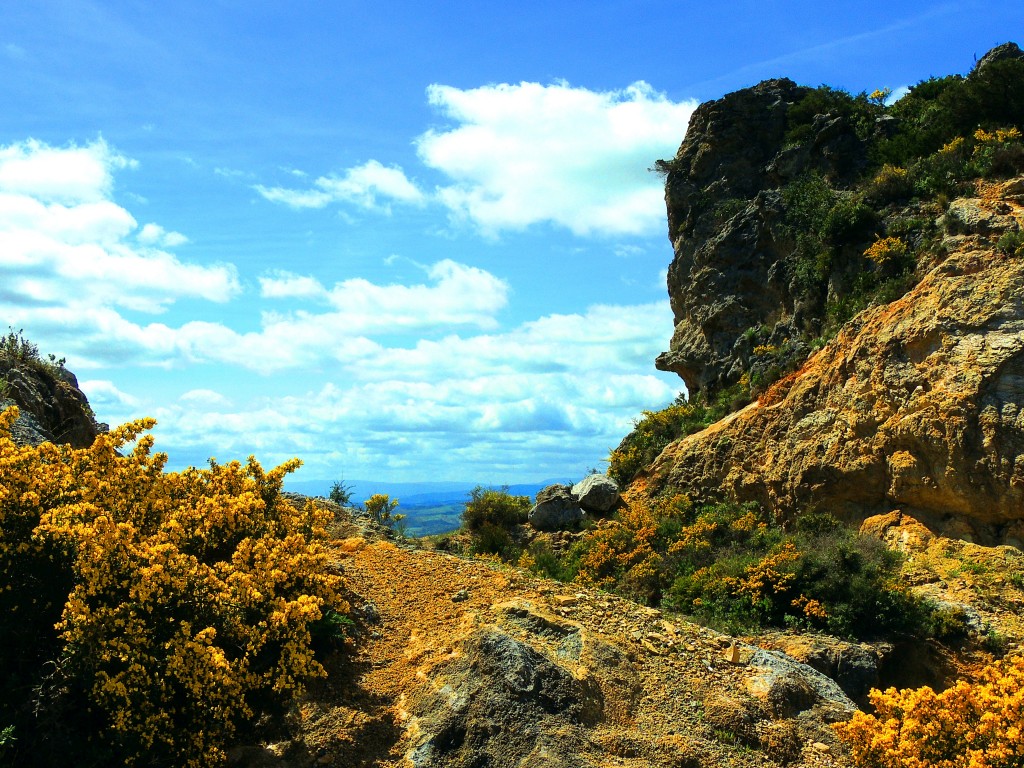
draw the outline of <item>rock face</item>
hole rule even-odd
[[[1003,255],[993,246],[1000,226],[1024,227],[1020,180],[985,186],[977,199],[954,201],[952,211],[976,211],[975,217],[962,217],[976,231],[948,237],[943,245],[951,252],[912,291],[894,302],[862,312],[796,373],[778,382],[759,400],[706,430],[669,445],[648,473],[654,483],[677,485],[695,494],[757,501],[785,515],[820,510],[854,519],[901,508],[928,522],[964,525],[982,539],[1020,538],[1024,517],[1024,259]]]
[[[85,447],[91,444],[99,432],[106,431],[108,425],[97,423],[85,395],[80,391],[75,375],[60,366],[38,365],[31,363],[14,363],[0,359],[0,382],[4,383],[0,405],[0,409],[17,404],[21,413],[12,433],[16,441],[36,445],[46,441],[71,444],[75,447]]]
[[[415,768],[428,768],[480,764],[481,758],[494,765],[520,765],[536,760],[557,765],[569,765],[583,744],[573,739],[556,738],[560,724],[597,722],[602,712],[601,690],[593,679],[578,679],[564,667],[552,662],[530,645],[511,636],[496,626],[482,630],[466,641],[461,657],[442,673],[447,682],[434,694],[426,698],[418,709],[418,727],[425,735],[405,757]],[[504,738],[496,741],[491,734],[504,731]],[[506,730],[507,723],[521,724],[514,730]]]
[[[814,116],[809,139],[798,146],[786,146],[791,111],[813,91],[785,79],[767,81],[700,106],[692,115],[685,139],[673,161],[667,164],[666,198],[669,232],[675,255],[668,272],[668,287],[676,325],[669,350],[658,357],[656,367],[681,375],[691,396],[703,390],[712,397],[719,389],[736,382],[749,366],[752,346],[743,334],[750,329],[766,326],[777,340],[797,337],[800,330],[819,328],[829,280],[824,278],[812,290],[799,286],[794,261],[795,240],[784,224],[781,186],[812,170],[838,185],[864,164],[865,152],[861,141],[843,116],[829,114]]]

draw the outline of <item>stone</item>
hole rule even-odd
[[[571,488],[571,494],[578,504],[584,511],[598,514],[610,512],[619,501],[619,488],[617,483],[611,478],[605,475],[591,474]]]
[[[754,501],[781,515],[821,511],[854,521],[900,509],[927,528],[985,543],[1001,543],[1014,522],[1024,518],[1024,349],[1024,260],[995,257],[993,239],[983,240],[969,238],[934,267],[906,295],[886,305],[869,308],[845,325],[833,340],[805,362],[800,370],[774,384],[755,402],[709,429],[670,444],[646,471],[648,489],[684,488],[694,501],[725,496],[741,502]],[[921,538],[928,534],[921,528],[906,535]],[[1024,211],[1017,209],[1016,220],[1024,225]]]
[[[15,441],[24,444],[37,445],[43,442],[67,443],[77,448],[89,447],[99,433],[107,431],[108,426],[97,422],[85,395],[79,388],[77,379],[74,374],[60,366],[0,360],[0,381],[6,382],[3,388],[5,396],[0,399],[0,411],[12,405],[18,406],[20,413],[12,431]]]
[[[978,60],[971,74],[980,72],[990,65],[998,61],[1024,58],[1024,53],[1016,43],[1012,42],[1008,42],[995,47],[989,51]]]
[[[762,703],[774,717],[790,717],[824,703],[851,714],[859,709],[833,679],[781,653],[757,648],[752,655],[748,665],[757,672],[746,681],[748,692]]]
[[[811,171],[840,183],[864,165],[867,151],[852,126],[841,115],[814,116],[809,138],[794,147],[787,143],[788,113],[813,91],[785,79],[769,80],[699,106],[692,115],[685,138],[671,163],[666,182],[669,239],[675,254],[668,271],[668,291],[676,323],[668,350],[657,358],[656,367],[680,374],[691,397],[703,391],[712,402],[719,391],[737,382],[756,360],[753,350],[757,343],[782,349],[785,341],[795,342],[807,325],[820,325],[830,281],[824,278],[814,289],[811,303],[795,285],[792,264],[793,241],[786,233],[781,188]],[[765,327],[768,337],[755,341],[744,334]],[[810,351],[793,349],[786,353],[795,360]]]
[[[413,706],[414,721],[409,725],[419,735],[404,758],[414,768],[438,768],[455,765],[527,765],[542,745],[546,759],[541,763],[557,768],[578,765],[578,755],[584,744],[566,728],[573,723],[595,724],[602,716],[603,702],[600,686],[587,674],[577,678],[571,670],[555,663],[530,645],[494,626],[483,627],[464,642],[461,651],[441,672],[438,687]]]
[[[531,526],[538,530],[549,531],[569,530],[578,527],[584,518],[584,511],[575,500],[572,495],[570,485],[552,485],[541,490],[536,496],[536,504],[529,513],[528,520]]]

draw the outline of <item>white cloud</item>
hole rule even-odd
[[[261,296],[265,298],[287,298],[320,299],[327,297],[327,292],[318,280],[310,276],[303,276],[294,274],[285,270],[274,270],[271,275],[260,277]]]
[[[52,307],[122,308],[146,312],[161,312],[180,298],[196,298],[223,303],[241,291],[234,266],[188,264],[160,248],[183,244],[187,238],[151,223],[139,229],[135,217],[112,200],[113,172],[135,165],[101,140],[85,146],[52,147],[34,140],[0,147],[0,296],[10,314],[15,308]]]
[[[467,218],[489,234],[544,222],[566,227],[578,235],[643,235],[663,229],[664,205],[660,179],[646,171],[656,159],[674,154],[697,102],[673,102],[641,81],[621,91],[597,92],[562,83],[548,86],[525,82],[517,85],[503,84],[465,90],[434,84],[428,90],[429,102],[457,124],[452,128],[428,131],[418,139],[418,151],[423,163],[444,173],[454,182],[437,189],[438,198],[458,217]]]
[[[61,349],[80,354],[79,364],[86,366],[112,362],[172,366],[200,362],[223,363],[265,373],[324,363],[358,368],[385,349],[373,338],[404,333],[429,335],[462,327],[489,329],[497,327],[496,315],[508,304],[508,284],[489,272],[445,259],[425,269],[425,282],[414,284],[377,284],[361,278],[342,281],[327,290],[316,279],[279,271],[260,279],[263,298],[315,299],[322,307],[321,312],[304,309],[282,312],[263,312],[259,331],[240,332],[220,322],[193,320],[174,328],[162,323],[138,324],[121,316],[116,305],[145,310],[143,292],[111,297],[101,305],[72,298],[75,292],[66,290],[55,299],[49,282],[38,287],[38,301],[31,305],[25,298],[34,283],[27,277],[10,288],[0,287],[0,300],[8,305],[8,322],[32,328],[61,343]],[[13,303],[6,295],[15,290]]]
[[[909,86],[904,85],[894,89],[890,95],[886,98],[885,103],[887,106],[891,106],[908,94],[911,90]]]
[[[138,241],[144,244],[167,247],[176,247],[188,243],[189,239],[183,234],[176,232],[169,232],[159,225],[152,223],[148,223],[142,227],[137,236]]]
[[[172,462],[181,455],[191,455],[200,462],[208,452],[226,458],[243,458],[254,451],[268,465],[297,455],[305,461],[307,477],[380,477],[391,474],[396,479],[422,480],[425,476],[471,478],[510,482],[562,475],[566,467],[577,463],[580,473],[603,458],[619,442],[641,410],[670,402],[676,390],[659,376],[635,374],[606,375],[600,370],[585,376],[573,371],[554,374],[515,373],[502,375],[449,377],[434,381],[401,380],[323,385],[306,393],[235,407],[192,407],[191,403],[164,405],[157,409],[159,449],[171,452]]]
[[[52,147],[33,139],[0,147],[0,189],[10,194],[25,195],[41,201],[71,204],[103,201],[109,197],[113,183],[113,171],[129,167],[135,167],[136,163],[115,152],[101,139],[83,147],[71,146],[62,148]]]
[[[78,386],[85,393],[93,408],[104,411],[108,409],[120,411],[125,408],[136,408],[140,403],[139,399],[122,391],[110,380],[82,380]]]
[[[370,210],[377,210],[390,213],[390,202],[418,205],[425,203],[425,195],[414,183],[407,178],[403,170],[397,166],[387,167],[373,159],[361,165],[346,170],[343,175],[321,176],[314,181],[314,188],[303,190],[258,185],[254,188],[265,198],[273,202],[279,202],[294,208],[322,208],[331,203],[346,203]]]
[[[223,395],[213,390],[201,388],[187,391],[179,397],[179,401],[191,408],[211,409],[222,408],[230,408],[232,405],[231,401]]]

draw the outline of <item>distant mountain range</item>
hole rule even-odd
[[[459,528],[464,504],[468,499],[471,491],[479,485],[496,488],[503,487],[498,485],[454,481],[397,483],[360,480],[345,481],[344,485],[351,490],[352,503],[360,504],[373,494],[382,493],[399,500],[398,512],[406,515],[406,533],[410,536],[423,536],[448,532]],[[285,481],[285,490],[310,496],[327,496],[333,483],[312,481]],[[550,479],[540,482],[508,485],[508,490],[512,495],[535,497],[540,489],[556,483],[572,484],[572,480]]]
[[[343,480],[344,485],[351,490],[352,502],[360,503],[373,494],[382,493],[399,499],[401,507],[424,506],[462,502],[467,500],[472,489],[480,485],[491,488],[499,488],[503,486],[493,484],[453,481],[431,482],[394,482],[363,480]],[[290,481],[285,480],[285,490],[310,496],[328,496],[332,483],[325,481]],[[512,495],[527,495],[533,498],[539,490],[551,484],[560,483],[573,484],[574,480],[550,479],[533,483],[514,484],[507,486]]]

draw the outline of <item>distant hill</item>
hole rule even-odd
[[[500,484],[450,481],[440,482],[418,482],[400,483],[365,480],[345,481],[345,485],[350,488],[352,501],[359,504],[374,493],[383,493],[399,500],[398,512],[406,515],[406,534],[415,537],[444,533],[458,528],[464,504],[473,488],[482,485],[486,487],[504,487]],[[324,481],[285,481],[286,490],[310,496],[327,496],[330,491],[331,484]],[[551,479],[533,483],[509,484],[508,489],[511,494],[534,498],[539,490],[551,484],[576,482],[568,479]]]

